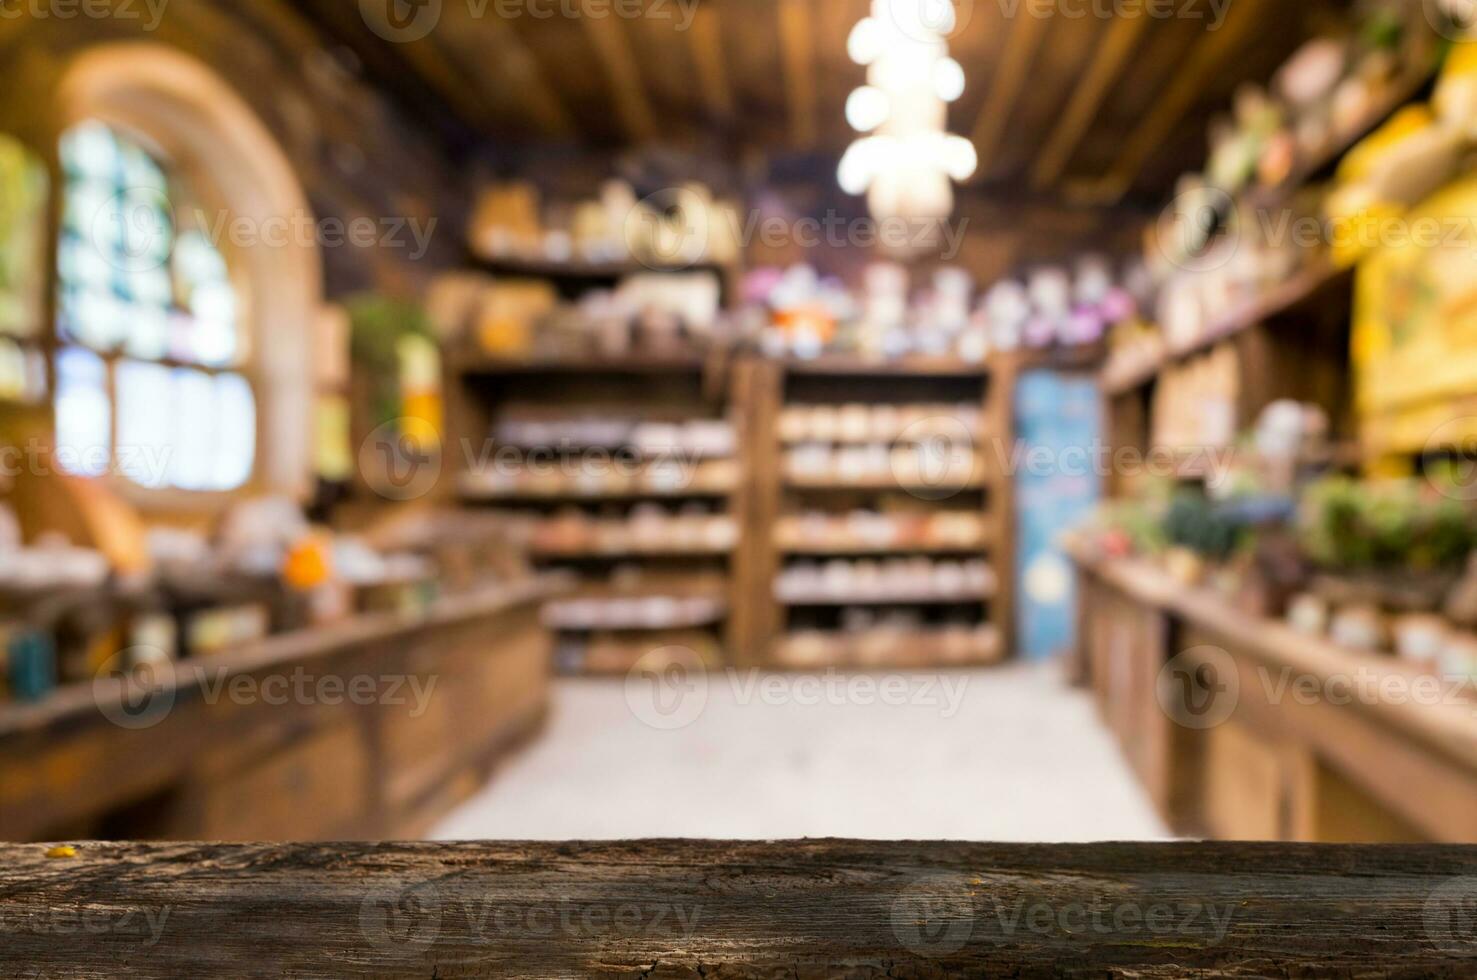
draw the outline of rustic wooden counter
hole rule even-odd
[[[1397,658],[1351,650],[1292,629],[1286,623],[1248,614],[1211,589],[1186,587],[1144,560],[1102,558],[1076,545],[1072,555],[1082,574],[1075,672],[1094,687],[1105,718],[1166,818],[1179,832],[1229,839],[1477,842],[1477,704],[1473,684],[1423,674]]]
[[[49,858],[44,844],[0,848],[0,974],[114,976],[707,977],[1471,977],[1477,969],[1477,849],[1439,845],[1353,846],[1190,844],[1017,845],[813,840],[794,842],[655,841],[590,843],[329,844],[78,844],[75,858]]]
[[[65,834],[130,838],[303,839],[413,835],[454,800],[481,785],[478,776],[505,746],[531,732],[545,713],[551,652],[549,637],[537,621],[540,601],[567,588],[557,576],[443,599],[423,613],[367,613],[337,624],[274,637],[226,654],[166,665],[150,685],[126,685],[115,677],[65,688],[41,703],[0,708],[0,839],[29,840]]]

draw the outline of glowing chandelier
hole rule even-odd
[[[872,0],[871,15],[856,23],[846,43],[851,60],[867,68],[867,83],[850,94],[844,107],[849,124],[864,135],[849,146],[839,162],[837,179],[846,194],[865,195],[874,218],[945,219],[953,209],[952,183],[970,178],[977,165],[977,154],[969,139],[946,132],[947,106],[962,94],[965,82],[962,67],[947,54],[947,34],[953,30],[955,14],[951,0]]]

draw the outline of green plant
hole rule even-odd
[[[1393,51],[1398,50],[1405,33],[1403,18],[1398,4],[1380,4],[1365,12],[1361,22],[1358,36],[1362,45],[1368,49]]]
[[[1408,480],[1362,482],[1346,477],[1330,477],[1311,485],[1304,495],[1299,516],[1299,542],[1310,558],[1323,567],[1359,571],[1447,571],[1461,568],[1477,543],[1477,525],[1469,508],[1461,501],[1438,491],[1436,482]]]
[[[1157,554],[1167,547],[1162,527],[1154,512],[1140,501],[1124,500],[1104,503],[1100,522],[1104,527],[1121,531],[1126,537],[1134,552],[1140,554]]]
[[[357,371],[367,379],[372,390],[372,413],[377,426],[401,416],[399,381],[399,343],[407,336],[433,337],[430,321],[422,308],[413,302],[374,294],[360,294],[346,303],[351,325],[351,357]]]
[[[1174,495],[1163,518],[1164,535],[1171,544],[1188,549],[1214,562],[1222,562],[1230,558],[1242,541],[1244,528],[1232,519],[1219,507],[1201,494],[1187,491]]]

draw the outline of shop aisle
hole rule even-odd
[[[754,839],[836,836],[860,838],[1049,841],[1157,839],[1168,835],[1098,718],[1087,695],[1064,685],[1053,667],[1013,666],[937,676],[894,675],[889,689],[879,675],[861,675],[860,688],[843,676],[826,685],[794,675],[719,674],[710,681],[694,721],[676,730],[652,727],[682,718],[678,713],[653,715],[641,688],[606,679],[563,679],[556,682],[553,714],[545,734],[506,764],[485,790],[448,816],[431,834],[438,839],[592,839],[672,836]],[[694,713],[691,700],[676,709]]]

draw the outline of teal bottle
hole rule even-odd
[[[42,699],[57,686],[57,667],[55,647],[50,637],[45,633],[31,629],[21,629],[11,634],[7,654],[10,690],[13,697],[21,701],[34,701]]]

